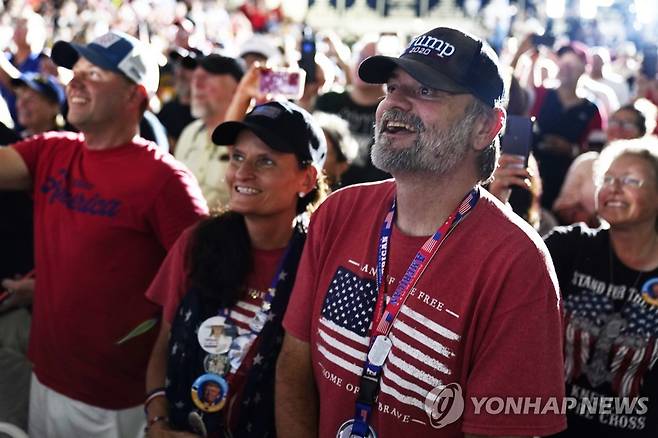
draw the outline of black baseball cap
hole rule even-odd
[[[244,74],[244,68],[242,63],[238,60],[231,57],[227,57],[217,54],[211,54],[197,60],[198,66],[210,73],[219,75],[224,74],[230,74],[238,83]]]
[[[493,50],[485,41],[453,28],[439,27],[415,38],[398,58],[379,55],[370,57],[364,60],[359,67],[359,76],[367,83],[384,83],[389,79],[395,68],[399,67],[418,81],[427,86],[453,93],[470,93],[489,106],[494,107],[497,101],[503,98],[504,87],[497,56]]]
[[[194,70],[197,66],[197,59],[203,56],[203,54],[200,50],[193,48],[189,50],[182,48],[173,48],[169,53],[169,57],[171,61],[179,63],[184,68],[188,70]]]
[[[218,145],[233,145],[239,134],[243,129],[248,129],[271,148],[281,152],[294,153],[301,162],[310,162],[319,169],[323,167],[327,152],[326,141],[322,130],[316,121],[307,111],[293,103],[286,101],[272,101],[255,107],[251,112],[246,115],[244,121],[235,121],[225,122],[216,127],[212,135],[212,141]]]

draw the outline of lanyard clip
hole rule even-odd
[[[357,401],[359,403],[366,404],[372,406],[376,401],[379,391],[379,373],[377,373],[373,376],[371,370],[367,370],[361,377],[360,382],[359,393]]]

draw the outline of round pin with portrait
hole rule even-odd
[[[225,379],[218,375],[210,373],[207,373],[197,378],[192,385],[191,392],[191,397],[194,404],[200,411],[207,413],[212,413],[220,411],[226,403],[229,387]]]
[[[641,291],[641,295],[644,301],[653,306],[658,306],[658,278],[651,278],[643,284]]]
[[[222,316],[217,316],[206,319],[199,327],[198,332],[198,341],[203,350],[211,354],[223,354],[228,352],[230,348],[233,338],[227,333],[226,326],[226,318]]]
[[[226,374],[228,370],[229,363],[229,359],[228,354],[214,355],[216,354],[208,354],[204,359],[204,369],[207,373],[211,373],[216,374],[222,376]]]

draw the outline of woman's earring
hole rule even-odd
[[[306,196],[306,193],[302,192],[299,192],[298,195],[299,198],[304,198],[302,197]]]

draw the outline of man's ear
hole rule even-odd
[[[480,151],[489,146],[501,130],[504,125],[506,118],[506,112],[504,108],[497,107],[478,119],[474,127],[473,149]]]
[[[301,189],[304,193],[308,193],[314,189],[316,185],[316,182],[318,178],[318,171],[314,165],[309,165],[304,168],[304,177],[301,183]]]
[[[139,108],[142,113],[147,109],[149,100],[146,92],[143,87],[144,86],[138,85],[134,85],[129,95],[128,100],[130,106],[135,105]]]

